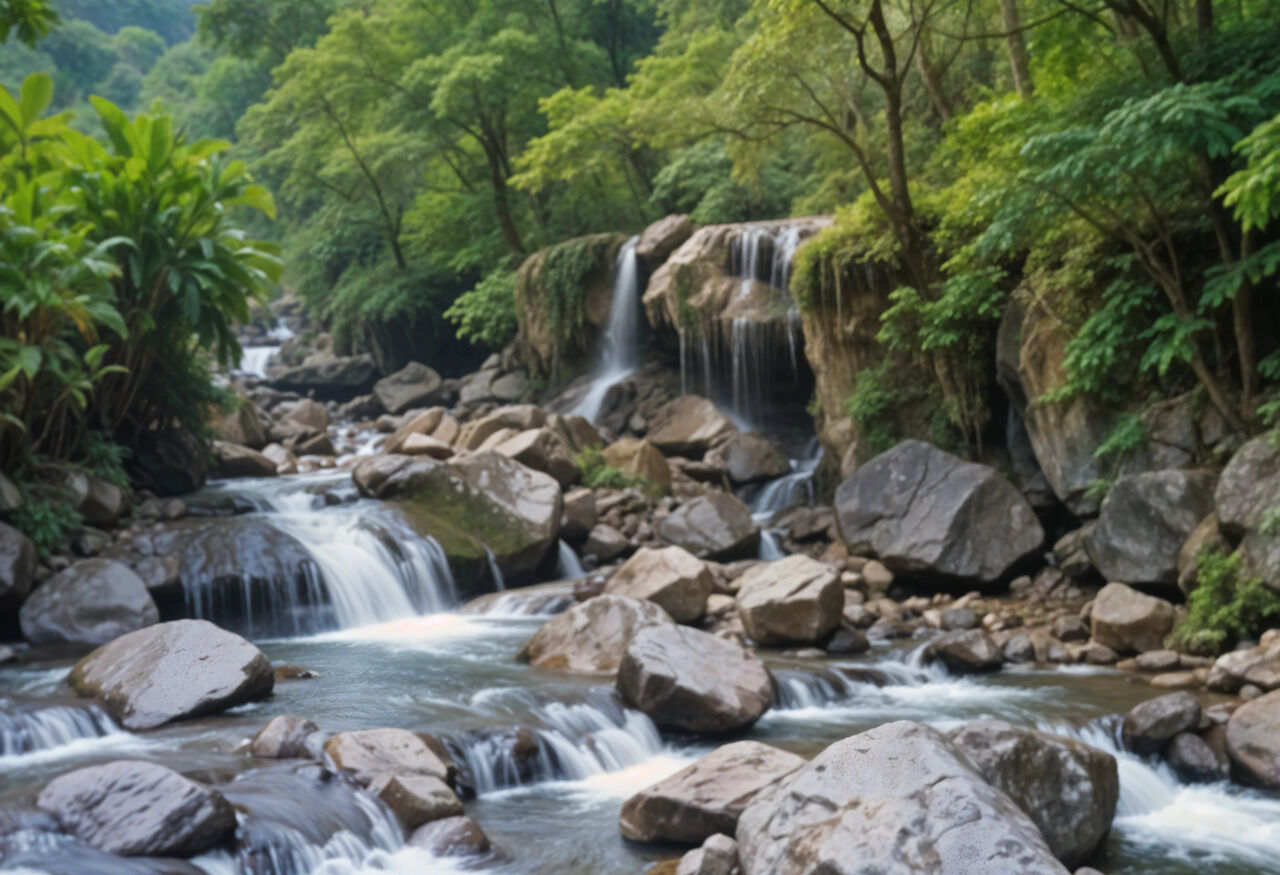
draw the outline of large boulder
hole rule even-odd
[[[267,442],[267,435],[262,423],[257,406],[250,400],[241,396],[237,396],[231,411],[214,420],[211,426],[216,438],[225,442],[243,445],[255,449],[261,449]]]
[[[709,400],[698,396],[686,395],[675,399],[658,410],[650,422],[649,441],[665,454],[700,458],[707,450],[738,432],[732,421]]]
[[[1168,601],[1141,593],[1122,583],[1110,583],[1101,590],[1094,602],[1091,614],[1092,640],[1104,645],[1121,654],[1160,649],[1167,634],[1171,631],[1174,620],[1174,608]]]
[[[804,765],[804,758],[756,741],[739,741],[718,748],[682,770],[634,795],[624,804],[619,819],[621,834],[629,840],[649,842],[668,842],[697,845],[716,833],[734,834],[740,814],[760,791]]]
[[[1085,540],[1089,558],[1106,580],[1126,583],[1177,585],[1178,576],[1177,560],[1181,547],[1201,520],[1213,510],[1214,475],[1207,472],[1165,470],[1125,476],[1116,482],[1103,501],[1098,521]]]
[[[733,435],[708,455],[708,460],[723,465],[734,483],[747,483],[775,479],[791,472],[790,463],[774,443],[756,433]]]
[[[617,688],[628,703],[650,716],[659,727],[713,734],[742,730],[756,722],[770,706],[773,694],[772,680],[763,663],[733,642],[693,628],[673,624],[652,626],[639,630],[628,644],[618,671]]]
[[[85,522],[92,526],[109,527],[118,523],[129,507],[128,495],[121,486],[98,477],[88,476],[86,480],[87,489],[79,503],[77,510]]]
[[[835,500],[839,533],[854,554],[873,553],[895,574],[968,584],[997,582],[1042,546],[1045,534],[1028,501],[1002,476],[990,466],[968,462],[921,441],[908,440],[864,464],[838,487]]]
[[[37,559],[36,549],[32,541],[20,531],[4,523],[0,523],[0,611],[10,611],[16,609],[29,594]]]
[[[534,666],[589,673],[616,673],[627,646],[636,632],[649,626],[671,624],[672,618],[656,603],[612,594],[602,594],[577,604],[547,621],[522,648],[517,658]]]
[[[1250,531],[1258,528],[1276,505],[1276,496],[1280,494],[1280,449],[1268,434],[1249,441],[1235,454],[1222,472],[1214,493],[1214,502],[1222,532],[1230,539],[1237,540]]]
[[[411,362],[398,371],[377,381],[373,388],[373,393],[387,412],[393,415],[399,415],[411,409],[431,406],[446,403],[448,395],[441,377],[434,369],[417,362]]]
[[[562,509],[561,485],[551,476],[531,469],[499,453],[486,451],[445,463],[428,458],[396,455],[370,457],[355,468],[352,477],[363,495],[397,501],[416,529],[435,538],[455,565],[485,566],[491,553],[508,582],[529,577],[556,544]]]
[[[424,824],[444,818],[462,816],[466,812],[455,792],[439,777],[422,774],[404,774],[396,772],[388,772],[380,774],[369,784],[368,791],[381,800],[395,815],[405,829],[412,830]]]
[[[432,776],[448,783],[454,778],[455,768],[440,756],[438,745],[430,745],[420,734],[397,728],[376,728],[337,733],[324,743],[324,753],[336,768],[353,773],[357,781],[363,785],[368,785],[381,774],[389,772]]]
[[[1242,779],[1273,791],[1280,791],[1280,691],[1275,691],[1245,703],[1235,710],[1228,721],[1226,732],[1226,747],[1234,769]]]
[[[827,565],[799,554],[751,568],[740,577],[737,596],[738,612],[748,636],[758,644],[816,643],[827,637],[839,624],[844,604],[844,590],[836,570]]]
[[[78,693],[95,698],[124,728],[136,730],[150,729],[172,721],[208,715],[270,695],[275,684],[271,664],[265,655],[247,640],[203,620],[181,620],[154,625],[122,636],[77,661],[67,680]]]
[[[1199,728],[1201,717],[1201,706],[1195,696],[1188,692],[1177,692],[1158,697],[1139,704],[1125,715],[1122,725],[1122,738],[1126,747],[1142,755],[1150,755],[1162,751],[1178,734]]]
[[[1035,825],[1007,794],[988,783],[936,729],[900,720],[834,743],[803,767],[756,796],[741,815],[736,832],[744,875],[863,875],[874,872],[896,873],[927,872],[957,875],[1065,875],[1068,870],[1057,861]]]
[[[88,559],[74,564],[48,579],[24,603],[20,612],[20,621],[24,637],[32,644],[104,644],[122,635],[156,623],[159,619],[158,609],[142,579],[124,564],[108,559]]]
[[[1068,867],[1077,867],[1093,856],[1110,830],[1119,796],[1118,767],[1114,756],[1076,741],[995,720],[982,720],[950,732],[948,738],[990,784],[1007,794],[1033,821],[1057,858]]]
[[[719,561],[754,558],[759,550],[760,533],[749,509],[741,500],[729,493],[714,491],[686,502],[658,523],[655,530],[662,541],[681,547],[698,557]]]
[[[272,380],[271,385],[278,390],[296,392],[323,400],[345,401],[370,392],[379,378],[377,366],[371,355],[361,355],[348,357],[324,357],[315,362],[288,369]]]
[[[951,673],[968,674],[999,670],[1003,663],[1003,655],[1001,649],[984,630],[976,628],[947,632],[930,643],[926,652],[927,658],[941,660]]]
[[[136,488],[150,490],[160,496],[184,495],[194,492],[204,485],[208,472],[208,452],[204,441],[187,429],[172,428],[161,431],[143,433],[139,438],[129,465],[129,473]]]
[[[39,794],[36,805],[53,816],[64,830],[91,847],[120,856],[190,857],[211,849],[230,839],[236,828],[235,810],[222,795],[161,765],[142,761],[120,761],[78,769],[52,780]]]
[[[262,453],[248,447],[223,441],[213,441],[212,449],[218,474],[226,478],[249,477],[275,477],[278,472],[277,463]]]
[[[572,450],[557,432],[545,426],[540,428],[523,431],[494,446],[494,452],[507,456],[534,470],[543,472],[555,478],[562,487],[566,488],[578,480],[581,472],[575,461]]]
[[[677,622],[686,623],[699,619],[705,611],[707,599],[713,589],[713,578],[707,564],[679,546],[658,549],[643,548],[636,552],[608,581],[604,592],[633,599],[650,601],[658,605]]]
[[[250,740],[249,753],[256,757],[275,759],[300,758],[310,756],[309,740],[319,731],[317,725],[303,716],[286,714],[274,717]]]
[[[666,458],[649,440],[623,437],[603,449],[602,454],[605,463],[631,477],[641,478],[651,483],[662,492],[670,491],[672,484],[672,474]]]
[[[645,228],[636,244],[636,255],[644,260],[651,271],[661,264],[694,233],[695,226],[690,217],[683,214],[668,215]]]

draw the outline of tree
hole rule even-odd
[[[45,36],[58,24],[60,19],[52,3],[47,0],[0,0],[0,44],[6,43],[12,33],[19,41],[29,46],[34,46],[39,39]]]

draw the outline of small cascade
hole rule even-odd
[[[636,254],[637,237],[632,237],[620,248],[615,266],[613,290],[608,323],[601,341],[600,360],[587,393],[569,412],[593,422],[597,419],[608,390],[636,370],[640,363],[640,343],[644,319],[641,303],[642,294],[639,258]]]
[[[815,500],[814,475],[822,457],[822,446],[814,437],[808,442],[802,457],[790,459],[791,472],[766,484],[750,501],[749,505],[758,522],[766,522],[777,512],[799,506],[812,504]]]
[[[238,369],[240,373],[259,378],[267,378],[267,366],[278,351],[278,346],[249,346],[243,348],[241,361]]]
[[[777,530],[761,528],[760,533],[760,543],[758,553],[758,558],[763,561],[773,561],[784,558],[786,554],[781,545],[781,537]]]
[[[577,554],[564,540],[559,540],[555,578],[560,581],[569,580],[576,580],[585,576],[586,572]]]
[[[47,752],[66,747],[80,741],[117,735],[128,736],[105,711],[95,704],[46,705],[37,702],[29,703],[0,697],[0,759]]]
[[[495,555],[488,547],[485,547],[486,558],[491,582],[496,592],[502,592],[506,590],[505,578]]]

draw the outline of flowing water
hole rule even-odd
[[[432,732],[450,749],[477,795],[466,806],[496,845],[484,872],[631,875],[676,851],[628,844],[617,833],[617,814],[624,799],[713,749],[715,740],[659,733],[647,717],[624,706],[607,679],[574,676],[518,664],[512,657],[546,617],[513,615],[497,606],[516,592],[497,595],[486,615],[451,613],[447,575],[433,562],[434,547],[395,531],[379,506],[352,500],[332,505],[309,486],[333,486],[329,474],[230,485],[257,509],[255,519],[298,534],[322,576],[333,622],[320,634],[254,636],[274,663],[300,665],[318,674],[314,680],[281,681],[271,699],[138,735],[123,731],[93,706],[70,698],[63,682],[71,660],[31,661],[0,668],[0,870],[61,873],[144,872],[142,862],[108,859],[47,830],[29,805],[35,791],[53,777],[81,765],[124,758],[158,761],[218,784],[241,812],[237,850],[206,855],[194,861],[206,873],[451,873],[460,865],[408,847],[385,809],[345,780],[328,776],[312,763],[252,761],[240,748],[268,719],[279,714],[304,714],[326,731],[385,726]],[[1280,844],[1280,800],[1225,784],[1184,786],[1167,770],[1118,749],[1110,716],[1150,697],[1152,690],[1115,671],[1099,669],[1012,670],[977,678],[958,678],[920,662],[918,646],[877,646],[865,657],[799,661],[766,656],[778,682],[775,706],[747,735],[810,757],[831,742],[890,720],[912,719],[947,728],[986,716],[1070,734],[1114,753],[1121,763],[1120,811],[1099,867],[1112,875],[1247,875],[1274,871]],[[358,532],[392,532],[396,547]]]
[[[600,363],[593,375],[587,394],[567,413],[583,417],[594,424],[598,416],[609,389],[635,371],[640,366],[640,348],[644,319],[641,304],[642,289],[639,259],[636,254],[637,236],[626,241],[618,252],[615,268],[609,318],[601,340]]]

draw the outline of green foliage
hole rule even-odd
[[[127,490],[132,486],[124,466],[132,454],[128,448],[115,442],[102,433],[94,431],[87,434],[81,454],[81,464],[94,476]]]
[[[444,315],[456,325],[459,337],[499,351],[514,339],[518,328],[515,301],[516,271],[500,268],[485,276],[474,288],[458,297]]]
[[[56,498],[29,498],[12,514],[11,521],[16,528],[32,540],[39,555],[43,558],[60,549],[66,544],[70,537],[82,524],[82,519],[78,512],[64,500]]]
[[[877,366],[860,371],[856,377],[853,391],[845,400],[846,411],[858,429],[858,433],[869,455],[876,455],[893,447],[900,439],[895,427],[893,414],[901,402],[900,387],[891,365],[887,361]]]
[[[540,302],[555,339],[561,345],[565,344],[586,324],[585,299],[592,276],[600,271],[602,264],[598,245],[586,240],[570,240],[547,249],[536,280]]]
[[[1271,625],[1280,614],[1280,594],[1256,578],[1242,580],[1240,574],[1240,555],[1226,556],[1206,548],[1197,558],[1198,585],[1188,598],[1188,616],[1174,631],[1174,642],[1177,647],[1191,652],[1213,654],[1223,651],[1239,640],[1255,637]]]
[[[52,2],[48,0],[0,0],[0,44],[6,43],[12,33],[19,42],[32,46],[59,23],[59,17]]]
[[[661,491],[657,484],[647,478],[628,474],[619,469],[608,464],[601,449],[592,447],[584,450],[575,456],[575,460],[581,472],[583,485],[592,488],[602,488],[622,490],[635,487],[649,494],[657,494]]]

